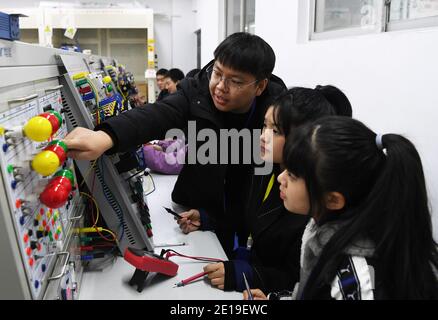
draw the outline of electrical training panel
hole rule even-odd
[[[3,80],[0,86],[0,167],[1,174],[0,195],[0,213],[2,241],[2,267],[12,272],[1,272],[3,290],[0,295],[5,298],[44,299],[47,292],[51,292],[51,299],[74,299],[79,289],[78,284],[82,271],[76,236],[73,231],[79,224],[84,211],[78,190],[73,161],[67,158],[67,149],[61,140],[68,134],[63,109],[63,103],[57,68],[37,49],[35,62],[30,55],[27,60],[22,53],[29,47],[1,40],[0,47],[10,49],[10,56],[0,58],[0,75]]]
[[[116,236],[119,249],[122,255],[128,247],[153,251],[152,227],[148,208],[145,196],[144,183],[143,179],[148,175],[142,159],[142,149],[109,156],[103,156],[95,161],[75,161],[87,185],[98,205],[106,223]],[[65,73],[61,80],[66,101],[67,126],[71,129],[79,126],[91,129],[106,119],[117,115],[136,106],[131,97],[137,93],[132,76],[114,60],[93,56],[79,60],[74,56],[61,54],[58,58],[65,69]]]
[[[77,299],[79,294],[84,262],[90,255],[85,255],[82,239],[86,230],[97,231],[97,219],[92,227],[84,228],[89,208],[86,204],[90,203],[104,219],[105,227],[98,230],[107,230],[113,237],[114,245],[122,254],[128,246],[153,251],[152,230],[143,182],[147,175],[141,155],[137,150],[112,156],[103,156],[95,161],[73,161],[67,157],[67,148],[62,139],[77,126],[93,129],[95,125],[109,117],[115,116],[135,106],[133,98],[137,93],[133,76],[113,59],[68,52],[21,43],[0,40],[0,50],[10,54],[0,56],[0,170],[0,244],[2,259],[0,270],[0,299]]]

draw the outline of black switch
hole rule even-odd
[[[51,104],[50,104],[45,107],[43,107],[43,111],[46,112],[52,110],[54,110]]]
[[[47,231],[37,231],[36,233],[36,237],[39,239],[43,237],[47,236],[48,232],[47,234]]]
[[[36,241],[31,241],[30,244],[30,248],[33,250],[37,248],[37,246],[38,242]]]

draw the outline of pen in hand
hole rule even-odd
[[[243,277],[246,289],[248,293],[248,300],[254,300],[254,298],[251,292],[250,287],[248,283],[247,279],[244,272],[243,273],[242,272],[243,276]]]
[[[174,216],[175,220],[179,220],[184,218],[183,217],[171,209],[166,207],[163,207],[166,211]],[[199,228],[201,226],[190,221],[190,224],[194,226]]]

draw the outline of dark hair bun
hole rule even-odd
[[[337,115],[344,116],[352,117],[352,107],[348,99],[344,93],[339,89],[335,87],[330,85],[322,86],[319,85],[314,89],[318,90],[335,109],[337,113]]]

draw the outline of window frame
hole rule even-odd
[[[315,26],[317,19],[316,0],[310,0],[309,11],[309,33],[308,37],[309,41],[320,40],[324,40],[363,35],[370,34],[374,34],[394,31],[407,30],[432,27],[438,27],[438,15],[434,16],[414,19],[407,19],[396,21],[390,21],[390,8],[391,0],[377,0],[376,7],[377,22],[374,26],[364,27],[355,27],[329,31],[315,32],[316,28]]]
[[[420,18],[406,19],[395,21],[388,21],[386,31],[394,31],[414,29],[434,27],[438,27],[438,14],[437,16],[433,16]]]
[[[225,27],[225,37],[229,36],[230,35],[235,32],[245,32],[245,28],[247,23],[246,18],[247,20],[247,1],[249,0],[225,0],[224,3],[224,13],[225,19],[224,23]],[[234,17],[230,17],[228,13],[228,9],[230,4],[230,2],[234,2],[236,1],[240,1],[239,20],[239,30],[230,32],[229,27],[229,19]],[[254,23],[255,25],[255,20]]]

